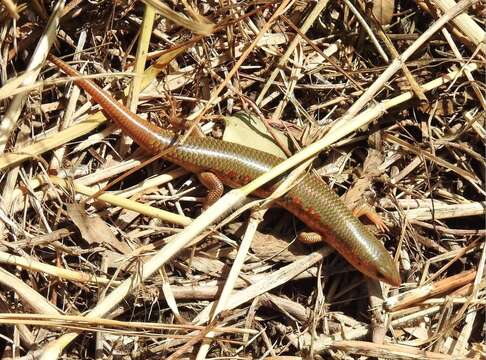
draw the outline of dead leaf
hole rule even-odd
[[[183,14],[173,10],[167,5],[159,0],[143,0],[146,4],[151,6],[160,13],[160,14],[173,22],[178,25],[188,29],[198,34],[205,35],[210,35],[214,32],[215,24],[208,20],[197,12],[195,8],[190,7],[189,12],[192,18],[188,18]]]
[[[372,148],[368,148],[368,153],[363,165],[363,176],[372,177],[376,177],[382,174],[380,167],[383,162],[383,153]]]
[[[449,98],[443,98],[445,99],[440,99],[433,103],[422,103],[418,105],[418,109],[424,113],[428,115],[432,114],[436,116],[450,116],[457,112],[456,105],[453,99]]]
[[[278,238],[271,234],[263,234],[257,231],[251,245],[251,248],[255,255],[261,259],[272,258],[273,261],[280,262],[278,261],[291,262],[297,260],[297,256],[305,254],[300,243],[295,243],[291,244],[287,241]]]
[[[87,241],[90,244],[107,244],[111,246],[116,250],[123,254],[130,254],[131,250],[126,244],[118,240],[105,222],[97,215],[88,216],[83,207],[79,204],[67,204],[67,214],[79,230],[83,239]]]
[[[425,340],[429,338],[431,336],[430,335],[427,330],[427,329],[420,327],[406,327],[402,329],[405,331],[416,338],[421,340]]]
[[[262,151],[269,153],[282,158],[286,158],[285,154],[269,133],[259,117],[249,114],[241,112],[232,116],[224,117],[226,127],[223,136],[223,140],[243,145]],[[282,133],[275,129],[275,132],[280,139],[280,142],[289,147],[290,145],[289,139]]]
[[[383,159],[382,153],[371,148],[370,148],[363,165],[363,171],[362,175],[350,188],[343,197],[343,200],[350,209],[355,209],[367,202],[366,195],[371,187],[373,178],[380,176],[382,172],[380,169]]]
[[[375,17],[382,26],[390,24],[392,19],[395,5],[394,0],[373,0],[373,6],[372,11]]]
[[[301,242],[297,241],[292,242],[288,239],[282,239],[272,234],[265,234],[259,231],[256,231],[254,238],[251,244],[251,248],[255,256],[261,259],[271,259],[276,262],[282,261],[285,262],[291,262],[297,260],[298,257],[307,254]],[[228,233],[237,238],[241,238],[246,228],[246,224],[241,222],[234,222],[236,223],[229,224],[226,229]],[[232,257],[229,253],[227,256]]]

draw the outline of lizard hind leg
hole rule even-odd
[[[224,190],[224,186],[220,179],[212,172],[202,172],[198,174],[198,178],[203,185],[208,189],[208,193],[204,202],[203,203],[203,209],[206,209],[217,201],[223,194]]]

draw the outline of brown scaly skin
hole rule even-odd
[[[189,137],[184,143],[174,146],[177,137],[173,132],[159,128],[133,113],[90,80],[77,78],[75,83],[89,93],[111,119],[140,146],[154,155],[168,149],[164,158],[196,173],[207,172],[213,173],[225,184],[232,187],[243,186],[284,160],[268,153],[241,145],[209,138]],[[350,211],[332,190],[318,177],[313,174],[308,174],[281,199],[276,202],[298,217],[314,231],[318,233],[350,263],[357,269],[368,276],[396,286],[400,285],[400,277],[392,258],[381,243],[352,215]],[[79,77],[79,73],[61,60],[51,55],[48,59],[70,76]],[[257,196],[265,196],[271,193],[278,183],[278,180],[257,192]]]

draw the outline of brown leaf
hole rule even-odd
[[[297,256],[305,254],[300,243],[289,244],[289,242],[278,238],[271,234],[264,234],[257,232],[253,241],[252,240],[251,248],[255,255],[261,259],[266,258],[272,258],[272,260],[277,262],[280,261],[291,262],[297,260]]]
[[[372,11],[374,15],[378,21],[381,25],[386,25],[390,24],[393,16],[394,7],[395,5],[394,0],[373,0],[373,7]]]
[[[432,114],[438,116],[450,116],[454,114],[457,110],[453,99],[449,98],[443,98],[445,99],[440,99],[431,104],[432,103],[422,103],[418,105],[418,109],[424,113],[429,115]]]
[[[121,253],[126,254],[131,254],[131,249],[126,244],[118,240],[105,222],[97,215],[88,216],[80,204],[67,204],[67,212],[70,218],[79,230],[83,239],[87,241],[90,244],[108,244]]]

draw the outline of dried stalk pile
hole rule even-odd
[[[21,2],[0,0],[0,152],[0,293],[1,353],[3,359],[112,358],[169,359],[210,358],[298,358],[486,359],[485,195],[486,167],[485,34],[486,2],[470,0],[390,1],[327,1],[238,2],[80,1]],[[63,58],[133,110],[161,127],[229,140],[291,157],[280,170],[297,168],[293,182],[305,171],[317,171],[352,210],[373,209],[380,218],[361,218],[393,255],[403,282],[398,289],[364,277],[327,246],[301,244],[295,239],[305,226],[284,210],[271,207],[271,200],[285,193],[285,187],[267,201],[257,201],[243,192],[202,211],[206,191],[194,174],[160,159],[150,158],[109,120],[94,102],[46,59],[49,52]],[[272,170],[264,180],[279,174]]]

